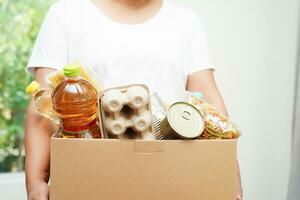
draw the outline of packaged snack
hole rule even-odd
[[[202,98],[202,94],[200,93],[194,93],[189,97],[191,97],[190,102],[193,105],[199,110],[205,121],[205,128],[203,133],[200,137],[200,139],[236,139],[240,136],[240,132],[235,124],[226,117],[226,116],[219,112],[214,108],[203,100]]]
[[[54,90],[52,94],[53,107],[55,111],[59,114],[61,125],[62,133],[61,137],[72,138],[101,138],[101,133],[98,124],[98,118],[97,114],[98,108],[98,94],[96,89],[88,82],[80,77],[80,71],[81,69],[79,65],[73,65],[72,64],[64,66],[64,72],[65,78]]]

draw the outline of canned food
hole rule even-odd
[[[170,106],[168,113],[161,123],[160,128],[161,134],[167,139],[175,138],[190,139],[196,138],[200,136],[204,129],[205,122],[204,121],[201,114],[200,113],[197,108],[196,109],[193,105],[183,102],[179,102]]]
[[[165,106],[160,98],[157,93],[153,93],[155,94],[152,94],[150,98],[151,98],[152,116],[152,122],[154,129],[155,136],[156,140],[163,140],[164,138],[160,131],[160,128],[161,122],[165,117],[167,113],[167,110]]]
[[[164,138],[164,137],[161,133],[161,122],[164,118],[165,117],[161,117],[161,116],[154,113],[153,115],[152,113],[152,122],[154,130],[156,140],[163,140]]]

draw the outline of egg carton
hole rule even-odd
[[[131,85],[104,90],[102,96],[100,100],[101,104],[100,108],[102,117],[102,122],[104,126],[104,133],[108,138],[129,139],[155,140],[155,136],[152,121],[151,103],[150,100],[149,90],[146,85],[138,84],[134,84],[136,85]]]

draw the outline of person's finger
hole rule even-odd
[[[37,200],[49,200],[49,196],[47,192],[43,192],[40,196],[41,197]]]
[[[242,200],[242,198],[243,200],[242,195],[237,195],[237,200]]]
[[[39,195],[39,199],[37,200],[49,200],[49,189],[48,185],[44,186],[43,186],[40,191]]]

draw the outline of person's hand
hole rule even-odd
[[[28,192],[28,200],[48,200],[49,198],[49,186],[46,182],[42,181],[35,181],[30,184],[30,188]]]
[[[243,200],[243,190],[241,180],[240,170],[238,162],[237,163],[237,181],[236,196],[236,200]]]
[[[243,191],[242,186],[240,183],[237,185],[237,189],[236,200],[243,200]]]

